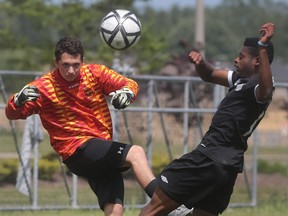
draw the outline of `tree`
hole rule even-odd
[[[1,0],[0,5],[0,37],[1,57],[0,61],[1,69],[34,70],[42,70],[45,65],[53,66],[53,50],[56,42],[63,36],[72,36],[79,37],[83,42],[86,52],[84,61],[103,63],[111,67],[115,55],[115,51],[107,47],[101,40],[99,36],[99,25],[102,19],[111,9],[124,8],[132,11],[140,18],[142,25],[142,37],[136,46],[118,54],[124,60],[130,59],[132,66],[138,68],[139,73],[157,74],[167,61],[180,55],[185,56],[191,47],[183,49],[178,43],[185,41],[189,45],[193,44],[195,31],[195,8],[189,8],[180,9],[176,6],[167,11],[157,11],[149,7],[140,11],[133,7],[133,0],[116,1],[112,0],[101,0],[88,4],[83,0],[60,1],[56,4],[51,0]],[[269,21],[275,22],[277,28],[274,43],[277,48],[276,58],[285,60],[288,56],[283,44],[287,44],[288,40],[286,36],[288,31],[287,20],[288,2],[276,3],[271,0],[241,0],[237,1],[223,0],[219,6],[212,8],[206,8],[206,45],[205,54],[208,59],[231,61],[242,44],[244,36],[254,36],[258,33],[254,31],[264,22]]]

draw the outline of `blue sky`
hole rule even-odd
[[[142,8],[140,7],[150,6],[156,9],[168,9],[172,7],[173,5],[177,5],[180,7],[194,7],[197,1],[198,0],[145,0],[147,1],[139,0],[135,0],[135,4],[136,6]],[[220,3],[223,0],[203,0],[206,7],[207,6],[214,6]],[[88,4],[97,2],[97,0],[86,0],[84,1]],[[67,0],[51,0],[54,2],[69,1]]]
[[[180,7],[194,7],[197,1],[195,0],[151,0],[144,2],[145,1],[141,1],[137,0],[135,4],[136,7],[140,7],[150,6],[156,9],[162,9],[160,10],[168,9],[172,6],[174,5],[178,5]],[[220,0],[203,0],[206,7],[207,6],[214,6],[220,3],[222,1]]]
[[[155,9],[163,10],[171,8],[174,5],[176,5],[180,7],[195,7],[197,0],[146,0],[148,1],[135,0],[135,6],[138,8],[142,8],[148,6],[150,6],[154,8]],[[221,0],[203,0],[205,7],[212,7],[217,5],[221,3],[223,1]],[[279,2],[286,3],[287,5],[287,0],[271,0],[274,2]],[[86,0],[88,1],[90,0]]]
[[[147,1],[139,0],[135,0],[135,6],[138,8],[142,8],[148,6],[150,6],[156,9],[163,10],[171,8],[173,5],[177,5],[180,7],[195,7],[197,0],[145,0]],[[214,6],[221,3],[223,1],[221,0],[203,0],[205,7]],[[97,2],[99,0],[85,0],[86,3],[89,4]],[[69,0],[52,0],[52,2],[56,3],[68,1],[69,3]],[[287,3],[287,0],[272,0],[275,2],[283,2]]]

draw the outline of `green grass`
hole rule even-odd
[[[288,215],[288,202],[287,173],[287,160],[288,150],[287,146],[267,147],[259,146],[258,151],[258,159],[260,163],[258,171],[262,178],[258,178],[257,195],[258,207],[228,208],[221,216],[238,216],[242,215],[257,216],[279,216]],[[69,206],[70,202],[62,179],[58,179],[58,182],[42,182],[39,188],[38,203],[39,206],[45,206],[62,205]],[[46,216],[51,215],[64,216],[83,215],[87,216],[104,215],[100,210],[85,210],[74,209],[70,210],[46,210],[24,211],[0,211],[0,216],[35,216]],[[1,185],[0,194],[0,207],[11,206],[30,206],[28,198],[15,190],[15,185]],[[167,148],[163,141],[161,134],[153,139],[152,154],[154,164],[160,165],[168,160]],[[125,193],[125,203],[131,205],[141,204],[145,203],[144,193],[136,183],[130,181]],[[97,199],[87,184],[80,184],[77,199],[79,206],[88,205],[93,205],[97,204]],[[15,146],[10,131],[3,128],[0,132],[0,145],[1,153],[16,153]],[[243,180],[239,181],[231,199],[231,203],[251,202],[248,193]],[[53,151],[50,145],[46,132],[44,132],[44,140],[40,143],[39,148],[41,158]],[[174,157],[182,154],[182,148],[179,144],[171,143],[171,150]],[[123,216],[137,216],[140,210],[138,209],[126,209]],[[146,135],[142,137],[134,137],[134,143],[146,146]],[[246,161],[251,161],[252,157],[252,148],[249,148],[246,155]],[[22,139],[22,130],[17,131],[19,146],[20,147]],[[21,127],[23,122],[17,120],[17,130]],[[249,179],[251,184],[251,171],[248,166]],[[238,177],[243,179],[243,175]],[[71,188],[71,178],[69,184]],[[278,179],[283,181],[279,183]]]
[[[270,204],[264,205],[260,205],[256,207],[244,208],[231,208],[226,210],[221,216],[245,216],[243,215],[252,216],[281,216],[288,215],[288,204],[282,203],[280,204],[275,204],[277,205]]]
[[[241,216],[245,215],[250,216],[281,216],[288,215],[288,204],[282,203],[276,205],[270,204],[264,205],[260,205],[256,207],[238,208],[230,208],[225,211],[221,216]],[[78,210],[52,210],[20,211],[1,211],[0,214],[2,216],[49,216],[53,215],[62,216],[89,216],[100,216],[104,215],[102,211],[98,210]],[[125,209],[123,216],[137,216],[141,209]]]

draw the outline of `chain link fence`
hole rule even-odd
[[[224,96],[227,89],[202,82],[198,77],[146,76],[135,75],[130,77],[137,81],[140,87],[140,91],[136,101],[129,107],[123,111],[111,110],[114,127],[114,139],[124,142],[144,146],[150,165],[156,175],[170,161],[193,149],[200,142],[203,135],[207,130],[217,106]],[[18,91],[28,82],[42,74],[37,72],[0,71],[1,82],[0,125],[1,146],[0,161],[0,210],[39,209],[98,208],[97,199],[84,179],[71,174],[61,162],[50,146],[48,134],[41,127],[37,126],[37,116],[30,119],[32,133],[24,136],[32,136],[28,161],[23,161],[23,139],[24,129],[27,125],[28,120],[7,121],[4,111],[6,101],[11,94]],[[268,110],[266,115],[252,136],[249,141],[249,148],[245,157],[245,168],[243,173],[238,177],[231,201],[230,207],[249,206],[255,206],[260,202],[287,202],[288,162],[288,153],[287,138],[288,134],[287,101],[287,95],[288,83],[275,83],[276,89],[272,103]],[[125,180],[125,206],[133,208],[141,208],[149,200],[136,181],[131,171],[123,173]],[[19,168],[27,166],[31,168],[22,179],[28,190],[25,195],[19,192],[16,187]],[[44,133],[35,140],[35,131]]]

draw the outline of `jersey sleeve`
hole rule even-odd
[[[120,89],[125,87],[130,89],[134,94],[134,98],[137,96],[139,89],[137,82],[120,74],[113,70],[103,65],[99,65],[98,70],[97,69],[96,65],[92,66],[92,71],[95,76],[99,79],[99,83],[105,95],[110,95],[108,94],[112,92]]]
[[[229,70],[228,73],[227,80],[228,78],[229,87],[232,87],[236,81],[237,80],[237,76],[235,71]]]

